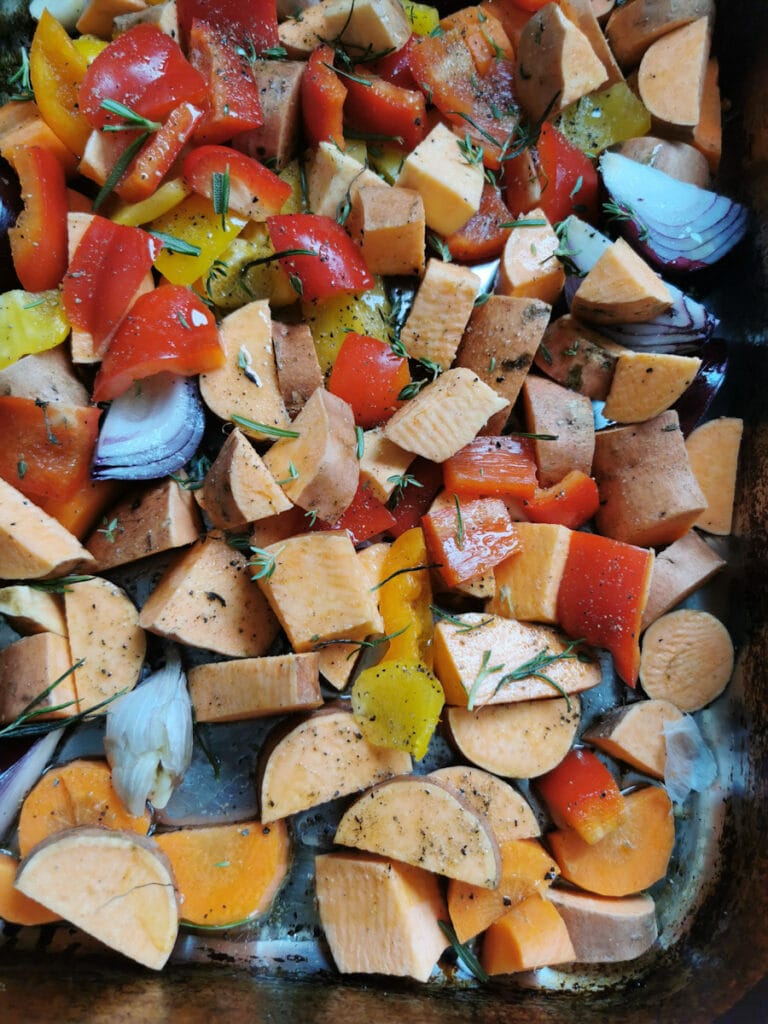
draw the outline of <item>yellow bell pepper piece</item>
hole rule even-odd
[[[120,203],[110,215],[110,219],[118,223],[128,226],[140,226],[161,217],[179,205],[192,192],[184,183],[182,178],[175,178],[165,182],[148,198],[134,203]]]
[[[436,7],[424,4],[401,0],[402,6],[415,34],[422,35],[427,35],[439,25],[440,15]]]
[[[422,664],[431,670],[433,661],[432,644],[433,640],[432,593],[428,566],[429,561],[423,532],[420,527],[413,527],[395,540],[385,558],[381,569],[383,583],[378,590],[379,609],[383,619],[385,633],[391,637],[386,659]]]
[[[280,213],[296,213],[307,212],[306,203],[302,191],[301,176],[302,172],[298,160],[294,159],[287,164],[282,170],[278,172],[278,177],[290,184],[292,189],[292,193],[282,206]]]
[[[78,107],[78,90],[87,68],[86,58],[76,47],[64,28],[46,9],[41,16],[32,39],[30,50],[30,78],[38,108],[42,117],[51,129],[71,151],[81,157],[92,128]]]
[[[0,294],[0,369],[7,367],[26,355],[45,351],[63,343],[70,330],[70,326],[64,311],[59,291],[55,290],[33,293],[18,289]]]
[[[318,359],[323,372],[328,371],[334,362],[339,349],[346,335],[350,331],[371,336],[386,341],[388,337],[387,319],[390,313],[390,305],[382,282],[378,280],[373,289],[364,293],[339,296],[316,304],[304,304],[303,315],[311,330],[315,343]]]
[[[641,101],[624,82],[619,82],[604,90],[586,95],[563,110],[555,122],[557,128],[576,146],[591,156],[596,156],[611,145],[627,139],[648,134],[651,128],[651,116]]]
[[[166,234],[181,242],[199,248],[199,255],[188,255],[164,248],[155,260],[155,267],[171,283],[189,286],[209,273],[214,261],[218,259],[246,224],[246,219],[229,211],[224,218],[214,210],[212,202],[203,196],[193,193],[169,211],[148,224],[148,230]]]
[[[85,59],[89,66],[101,52],[108,46],[108,42],[92,34],[85,34],[73,40],[73,45],[81,54]]]
[[[387,659],[361,672],[353,686],[351,697],[352,710],[359,728],[368,742],[379,746],[408,751],[415,759],[422,759],[427,752],[430,740],[436,728],[444,702],[444,691],[439,681],[424,665]]]
[[[395,184],[402,168],[405,158],[408,154],[404,147],[395,142],[372,142],[367,146],[368,163],[390,186]]]
[[[274,254],[274,249],[269,238],[265,225],[250,222],[239,237],[234,239],[212,266],[202,283],[203,288],[215,305],[223,309],[235,309],[255,299],[268,299],[272,308],[277,308],[291,305],[299,299],[285,271],[276,262],[262,263],[250,266],[255,261]]]

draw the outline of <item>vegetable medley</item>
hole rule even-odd
[[[727,369],[714,315],[689,293],[697,271],[723,258],[746,234],[746,209],[711,188],[720,155],[720,102],[711,39],[713,2],[682,3],[490,0],[448,14],[409,0],[325,0],[296,10],[222,0],[74,0],[43,10],[0,113],[0,153],[9,166],[10,246],[0,304],[0,608],[10,641],[0,652],[0,741],[24,739],[27,751],[0,776],[0,915],[8,929],[65,920],[141,964],[160,969],[171,955],[180,928],[228,928],[256,937],[297,858],[313,859],[311,899],[338,971],[429,977],[456,960],[479,980],[547,966],[637,960],[658,938],[656,906],[676,843],[673,807],[713,784],[717,767],[694,717],[727,687],[734,645],[718,619],[685,600],[724,566],[712,539],[729,535],[742,422],[705,416]],[[257,796],[244,812],[215,796],[222,785],[210,739],[239,736]],[[333,818],[331,834],[304,851],[297,816],[319,808]],[[56,748],[83,727],[98,738],[100,758],[58,756]],[[179,810],[190,764],[203,753],[210,782]],[[590,712],[589,691],[602,692],[600,716]]]

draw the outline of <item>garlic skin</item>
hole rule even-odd
[[[178,656],[172,656],[165,667],[154,674],[133,690],[114,702],[108,711],[104,747],[112,771],[113,786],[131,814],[142,815],[147,799],[157,808],[164,808],[191,761],[193,740],[192,709],[185,678]]]
[[[713,754],[705,742],[693,717],[686,713],[681,719],[664,723],[663,730],[666,746],[666,762],[664,782],[670,797],[675,803],[683,803],[691,791],[702,792],[712,785],[717,777],[717,763]]]

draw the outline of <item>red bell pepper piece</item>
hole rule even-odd
[[[438,563],[440,574],[449,586],[454,586],[483,574],[519,550],[520,544],[518,535],[503,500],[490,498],[462,500],[454,495],[455,505],[429,511],[422,519],[422,526],[431,562]]]
[[[508,1],[521,10],[528,12],[533,13],[544,7],[549,0],[510,0]]]
[[[435,497],[443,486],[443,474],[441,465],[418,456],[409,467],[403,481],[404,486],[397,488],[390,499],[389,507],[396,521],[389,529],[389,534],[396,538],[407,531],[420,526],[422,517],[429,509]]]
[[[569,142],[564,135],[546,121],[542,127],[537,144],[541,189],[541,195],[537,204],[543,211],[551,223],[556,223],[575,213],[582,219],[595,220],[599,212],[598,193],[598,175],[594,164],[583,152]]]
[[[606,648],[612,655],[617,673],[629,686],[634,687],[638,676],[640,656],[639,643],[642,614],[646,603],[654,552],[606,537],[584,532],[575,532],[571,535],[568,555],[557,598],[557,620],[564,631],[572,637],[582,638],[591,644]]]
[[[225,358],[214,317],[192,291],[182,286],[165,284],[139,297],[120,326],[105,355],[94,383],[93,398],[95,402],[109,401],[128,389],[133,382],[164,371],[187,375],[209,372],[222,366]]]
[[[482,74],[486,74],[495,60],[502,59],[513,61],[515,56],[514,49],[499,19],[489,10],[482,11],[478,6],[467,6],[442,18],[439,25],[444,32],[455,31],[459,33],[470,51],[477,71]]]
[[[366,429],[376,426],[389,418],[402,403],[398,399],[399,394],[411,380],[407,359],[395,354],[387,343],[368,336],[350,332],[345,337],[339,350],[328,380],[328,390],[347,401],[352,408],[356,424]]]
[[[68,263],[67,236],[68,197],[64,171],[61,164],[52,151],[38,146],[14,146],[12,154],[14,167],[19,178],[24,207],[8,234],[15,271],[23,287],[28,291],[36,292],[56,288],[63,278]]]
[[[573,829],[586,843],[594,844],[615,829],[619,825],[624,805],[624,798],[608,768],[590,750],[576,748],[570,751],[559,765],[536,780],[535,785],[557,827]]]
[[[4,439],[0,449],[0,476],[33,501],[38,502],[44,499],[69,499],[86,484],[98,432],[100,410],[94,407],[75,407],[14,396],[1,396],[0,401],[0,435]]]
[[[203,118],[195,129],[194,138],[197,143],[222,143],[241,132],[260,127],[264,122],[258,87],[247,61],[240,51],[206,21],[193,20],[189,36],[189,59],[192,66],[202,73],[208,82],[208,97]]]
[[[301,80],[301,106],[306,139],[309,145],[313,147],[324,141],[334,142],[341,149],[346,148],[343,132],[343,111],[347,88],[333,69],[334,51],[328,44],[319,44],[312,53],[309,58]]]
[[[322,523],[319,519],[311,529],[316,530],[347,530],[353,543],[357,545],[389,530],[395,522],[395,518],[387,508],[373,496],[368,488],[361,484],[358,488],[352,501],[337,522],[333,524]]]
[[[478,436],[443,463],[443,472],[446,489],[457,493],[478,496],[506,496],[518,499],[530,498],[534,495],[537,484],[534,450],[530,439],[511,436],[488,436]]]
[[[99,216],[95,216],[74,253],[63,282],[62,297],[65,310],[72,325],[92,334],[96,351],[109,339],[122,319],[161,247],[161,243],[141,229],[118,224]]]
[[[545,489],[537,488],[532,497],[521,501],[520,505],[523,513],[530,522],[562,525],[574,530],[581,526],[595,515],[599,507],[599,494],[597,485],[593,478],[579,470],[572,470],[557,484]]]
[[[102,107],[102,102],[107,99],[119,102],[141,117],[162,122],[180,103],[187,102],[198,105],[205,102],[209,87],[204,76],[189,63],[177,43],[154,25],[140,24],[114,39],[95,59],[86,72],[79,90],[80,107],[92,125],[99,130],[109,125],[122,125],[126,121],[120,114],[112,113]]]
[[[131,162],[115,187],[117,194],[127,202],[137,202],[147,198],[155,192],[180,154],[203,115],[200,109],[189,103],[183,103],[172,111],[160,129],[153,133]]]
[[[255,3],[248,0],[176,0],[183,39],[188,39],[194,20],[205,21],[218,30],[220,36],[228,37],[233,43],[252,48],[255,55],[259,55],[266,49],[279,46],[279,41],[276,4],[275,0],[259,0]]]
[[[344,104],[344,120],[353,129],[386,136],[395,136],[410,150],[420,143],[427,133],[427,117],[426,104],[423,94],[416,90],[400,86],[373,75],[365,65],[358,65],[353,69],[358,81],[351,77],[345,81],[347,95]]]
[[[305,250],[311,254],[286,255],[279,261],[284,270],[300,285],[302,297],[307,301],[321,300],[342,294],[370,290],[374,285],[374,279],[366,265],[360,249],[345,231],[343,227],[330,217],[296,213],[267,217],[267,228],[272,244],[277,254],[291,250]]]
[[[410,55],[416,36],[412,34],[404,46],[397,50],[372,62],[368,66],[376,75],[396,85],[409,89],[413,89],[418,87],[411,70],[410,63]]]
[[[500,255],[511,229],[503,226],[513,219],[501,196],[500,190],[486,182],[483,187],[479,209],[459,230],[444,240],[453,259],[465,262],[475,262],[493,259]]]
[[[184,159],[182,170],[185,183],[196,192],[214,201],[215,175],[225,176],[228,180],[228,207],[245,217],[257,220],[278,213],[291,194],[291,185],[259,162],[239,151],[221,145],[209,145],[190,150]]]

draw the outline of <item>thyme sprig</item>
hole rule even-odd
[[[455,952],[458,958],[469,972],[478,982],[483,983],[488,981],[489,977],[474,953],[467,945],[460,942],[454,930],[448,922],[439,919],[438,925]]]
[[[7,83],[10,89],[16,88],[9,95],[9,100],[20,102],[26,102],[34,99],[34,92],[31,83],[29,57],[26,48],[20,47],[20,65],[16,72],[8,78]]]
[[[561,653],[551,653],[547,647],[538,652],[530,659],[509,672],[504,673],[498,680],[489,699],[496,695],[502,687],[508,683],[523,680],[530,677],[540,679],[548,683],[565,699],[567,711],[571,712],[571,704],[569,696],[562,686],[543,671],[551,665],[563,660],[589,660],[583,652],[576,650],[584,641],[582,637],[570,641]],[[492,651],[484,651],[480,669],[468,697],[468,710],[473,710],[477,693],[484,680],[491,674],[504,669],[504,664],[489,668],[488,663]]]
[[[442,567],[442,563],[425,563],[401,568],[394,571],[378,583],[370,588],[371,592],[376,591],[395,578],[401,575],[413,572],[429,570],[434,569],[438,569]]]

